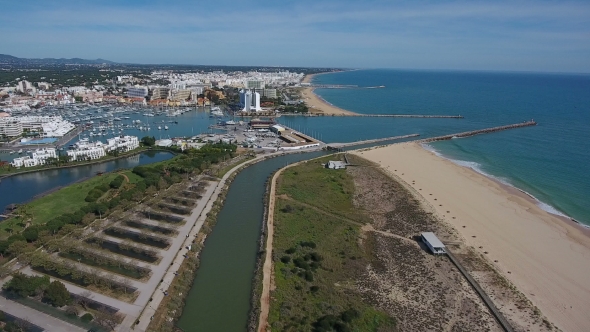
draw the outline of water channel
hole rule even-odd
[[[54,169],[16,175],[1,179],[0,184],[0,212],[4,211],[7,206],[11,204],[17,204],[29,201],[42,194],[60,187],[63,187],[96,175],[97,172],[109,172],[118,169],[126,169],[141,165],[163,161],[171,158],[174,155],[168,152],[156,151],[151,151],[128,157],[91,165],[68,168]]]
[[[314,152],[288,155],[262,161],[247,168],[237,175],[232,183],[214,229],[208,237],[200,257],[200,266],[192,288],[188,294],[183,312],[178,325],[184,332],[199,331],[245,331],[247,326],[253,275],[258,251],[258,240],[261,234],[263,211],[263,201],[266,180],[276,170],[288,164],[320,156],[326,152]]]

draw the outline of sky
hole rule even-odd
[[[457,1],[297,0],[175,1],[143,0],[81,1],[63,0],[41,1],[36,0],[16,1],[0,0],[0,53],[29,58],[55,57],[96,59],[101,58],[124,63],[331,67],[513,71],[562,72],[590,73],[590,1]]]

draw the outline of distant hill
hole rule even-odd
[[[58,59],[54,58],[45,58],[41,59],[29,58],[21,58],[15,57],[10,55],[0,54],[0,64],[25,65],[54,65],[77,64],[83,64],[87,65],[92,64],[114,64],[116,63],[108,60],[100,59],[91,60],[76,58],[69,59],[61,58]]]

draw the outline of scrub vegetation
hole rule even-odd
[[[275,209],[275,232],[273,253],[275,290],[271,294],[269,324],[273,331],[386,331],[395,329],[395,320],[363,299],[361,292],[356,289],[357,281],[371,259],[370,254],[359,241],[362,224],[369,220],[353,204],[354,185],[351,176],[344,170],[327,170],[320,164],[328,161],[325,159],[308,162],[284,171],[278,181],[277,192],[277,205]]]

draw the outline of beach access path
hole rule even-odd
[[[388,174],[404,183],[415,192],[424,205],[432,207],[437,216],[454,227],[459,233],[466,244],[486,257],[491,265],[513,284],[553,323],[563,331],[587,331],[590,324],[590,284],[587,280],[590,273],[590,231],[565,218],[550,214],[540,208],[534,199],[514,188],[495,181],[469,168],[459,166],[426,150],[419,143],[409,142],[351,152],[379,164]],[[511,319],[510,315],[503,311],[506,318]]]

